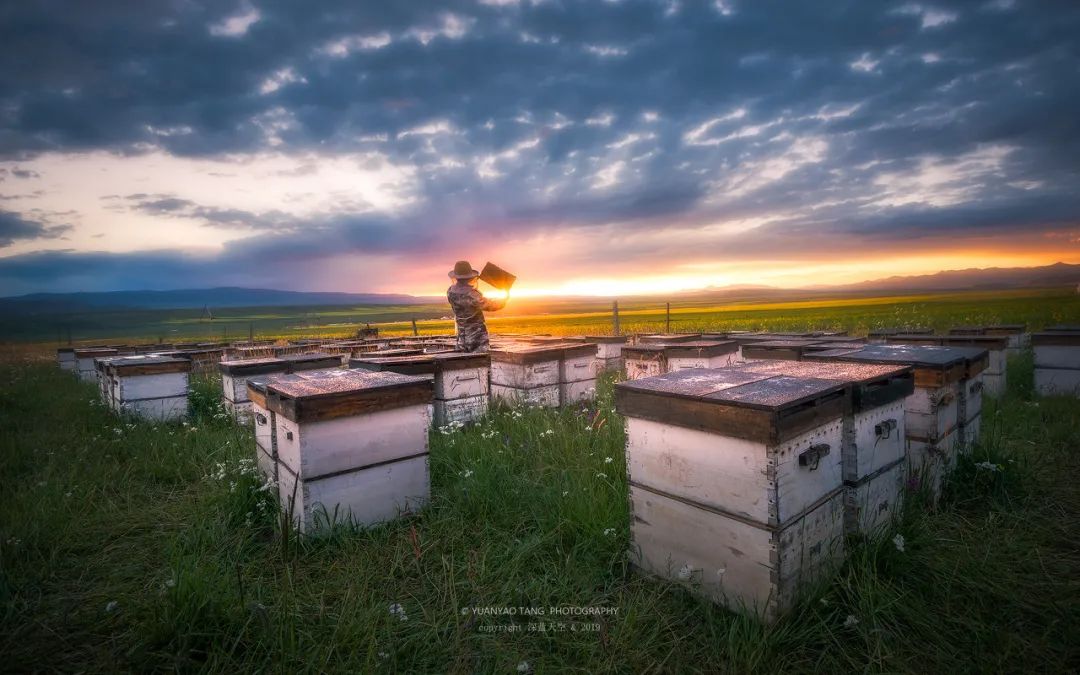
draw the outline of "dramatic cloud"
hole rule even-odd
[[[901,249],[922,255],[1023,251],[1032,260],[1079,259],[1080,89],[1074,85],[1080,60],[1080,8],[1073,3],[939,2],[559,1],[507,0],[395,3],[157,0],[133,3],[28,2],[0,8],[0,191],[10,212],[0,216],[0,293],[40,288],[189,286],[228,282],[325,289],[437,291],[449,260],[498,256],[507,266],[572,279],[694,272],[692,283],[765,279],[768,266],[799,263],[805,272],[784,279],[792,284],[817,279],[826,262],[885,260]],[[70,211],[70,230],[35,215]]]

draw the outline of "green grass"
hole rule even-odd
[[[536,672],[1075,672],[1080,663],[1080,493],[1074,481],[1080,467],[1080,402],[1070,399],[1032,399],[1030,359],[1011,363],[1009,395],[985,407],[985,442],[952,476],[944,501],[931,512],[913,496],[895,530],[871,542],[856,543],[842,571],[771,629],[702,601],[675,586],[641,577],[627,565],[628,511],[622,425],[604,385],[596,407],[557,411],[500,409],[475,428],[431,435],[432,504],[417,516],[365,531],[339,528],[323,539],[283,536],[273,509],[252,473],[253,437],[224,420],[216,406],[215,381],[201,381],[193,398],[194,417],[189,426],[121,422],[94,401],[94,391],[41,361],[0,364],[0,480],[5,492],[0,519],[0,649],[4,671],[61,671],[512,672],[524,661]],[[469,607],[580,606],[614,608],[616,616],[553,620],[565,629],[539,633],[526,628],[541,618],[473,616]],[[906,542],[902,553],[891,540],[898,531]],[[491,630],[520,624],[520,633]],[[405,622],[388,609],[400,604]]]

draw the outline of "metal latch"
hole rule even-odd
[[[875,425],[875,435],[880,440],[888,439],[893,431],[897,428],[897,423],[896,419],[887,419]]]
[[[260,413],[255,413],[255,419],[258,425],[265,426],[268,422],[267,417]]]
[[[821,458],[828,455],[830,451],[830,445],[825,443],[811,445],[808,449],[799,455],[798,460],[800,466],[808,466],[812,472],[817,469]]]

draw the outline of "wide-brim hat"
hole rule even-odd
[[[456,262],[453,270],[448,273],[448,277],[455,279],[472,279],[480,276],[480,272],[474,270],[469,262],[464,260]]]

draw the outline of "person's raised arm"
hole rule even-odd
[[[480,291],[474,288],[473,292],[479,303],[482,310],[487,311],[494,311],[504,308],[508,298],[498,299],[493,299],[487,298],[480,293]]]

